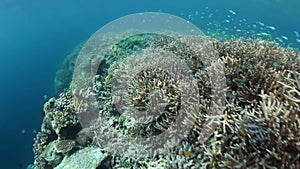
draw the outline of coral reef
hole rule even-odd
[[[44,124],[50,125],[51,127],[55,132],[58,136],[59,138],[66,139],[74,139],[76,134],[81,128],[75,112],[74,102],[72,100],[72,95],[69,93],[60,93],[60,98],[56,100],[52,98],[45,104],[44,109],[45,113]]]
[[[49,99],[49,101],[45,103],[44,108],[45,115],[41,129],[41,130],[37,135],[34,145],[35,163],[38,168],[52,168],[60,163],[64,154],[68,153],[71,149],[77,145],[73,139],[76,139],[76,135],[81,129],[79,122],[75,113],[74,105],[72,99],[72,95],[69,93],[61,93],[58,99],[53,98]]]
[[[97,72],[93,89],[89,88],[78,92],[72,83],[70,89],[73,93],[61,93],[58,99],[52,98],[44,105],[45,116],[41,130],[37,135],[34,143],[35,165],[38,169],[65,168],[182,168],[300,168],[300,66],[299,68],[300,58],[298,51],[281,47],[274,42],[257,39],[234,39],[227,41],[221,41],[207,37],[203,37],[217,50],[218,62],[224,63],[224,73],[226,84],[226,103],[220,115],[216,118],[208,113],[210,107],[212,103],[213,91],[213,86],[207,70],[219,71],[210,64],[205,64],[201,53],[190,44],[198,39],[180,36],[176,39],[164,35],[150,34],[138,34],[123,40],[117,44],[110,46],[102,65]],[[177,145],[166,152],[145,158],[136,158],[138,148],[129,146],[128,151],[122,155],[115,155],[110,153],[102,142],[89,137],[89,131],[81,126],[77,115],[83,112],[87,103],[80,102],[81,98],[96,97],[98,111],[105,119],[104,126],[110,126],[111,130],[104,128],[99,129],[109,135],[110,131],[136,138],[141,138],[159,134],[168,129],[176,119],[183,102],[180,98],[181,90],[178,86],[179,82],[162,69],[148,69],[137,74],[129,84],[127,99],[131,106],[140,111],[149,109],[149,105],[156,102],[151,99],[152,91],[157,90],[159,94],[165,95],[166,107],[163,112],[158,118],[144,119],[144,123],[135,123],[134,119],[129,119],[117,112],[113,102],[111,90],[114,79],[113,70],[124,70],[124,58],[134,53],[139,53],[148,47],[158,48],[171,53],[183,61],[191,69],[191,73],[196,80],[196,85],[199,92],[199,106],[193,108],[191,121],[194,125],[188,135],[181,140]],[[214,118],[217,120],[218,126],[206,141],[202,142],[204,121]],[[148,62],[141,62],[141,67],[147,67]],[[126,143],[120,143],[127,147]],[[117,147],[108,147],[112,149]]]
[[[72,79],[72,77],[75,65],[76,65],[76,59],[84,43],[80,43],[77,47],[75,47],[71,54],[69,54],[60,66],[61,67],[57,70],[56,75],[54,80],[55,90],[56,95],[58,96],[60,93],[68,91],[70,83],[71,83]]]

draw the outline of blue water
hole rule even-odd
[[[56,71],[66,55],[79,43],[87,39],[98,29],[105,24],[120,17],[133,13],[150,11],[170,13],[187,19],[205,31],[208,27],[212,29],[222,29],[226,26],[230,29],[237,29],[261,31],[267,31],[275,37],[287,36],[289,40],[283,40],[284,44],[299,48],[300,44],[296,39],[295,31],[300,32],[300,0],[266,0],[262,3],[258,0],[184,0],[118,0],[103,1],[99,0],[42,0],[0,0],[0,75],[1,79],[0,88],[0,126],[2,133],[0,141],[0,168],[9,169],[25,168],[28,164],[33,162],[32,144],[35,131],[39,131],[42,120],[42,111],[45,94],[48,98],[54,95],[54,79]],[[276,31],[261,26],[255,29],[251,26],[259,21],[267,25],[276,27]],[[246,20],[238,28],[234,28],[232,23],[237,23],[242,19]],[[228,15],[233,19],[229,25],[223,22],[228,19]],[[236,14],[232,14],[228,10],[233,10]],[[214,25],[221,22],[221,26]],[[212,26],[207,26],[210,22]]]

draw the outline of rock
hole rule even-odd
[[[48,164],[51,164],[51,166],[55,166],[59,164],[62,160],[63,156],[56,151],[55,146],[57,143],[57,141],[53,141],[49,143],[46,147],[41,156],[46,160]]]
[[[75,141],[70,139],[66,140],[61,140],[56,143],[55,148],[58,153],[64,153],[64,154],[72,150],[76,145]]]
[[[96,169],[101,163],[101,162],[105,160],[108,155],[102,152],[100,148],[96,147],[86,147],[86,148],[79,150],[73,154],[69,156],[65,156],[65,157],[61,163],[56,167],[53,169]]]

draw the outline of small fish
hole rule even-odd
[[[283,40],[281,38],[277,37],[276,36],[277,41],[280,41],[278,42],[283,43]]]
[[[296,39],[297,42],[300,43],[300,39]]]
[[[282,39],[287,40],[288,40],[288,37],[284,36],[281,36]]]
[[[262,26],[265,26],[265,24],[261,22],[255,22],[258,24]]]
[[[269,36],[269,34],[264,32],[262,32],[261,35],[264,36]]]
[[[26,134],[26,130],[24,129],[22,129],[21,132],[22,134]]]
[[[184,151],[186,152],[182,152],[182,155],[189,157],[193,156],[195,154],[193,152],[189,151]]]
[[[270,41],[274,40],[273,39],[272,35],[271,37],[270,35],[268,39],[270,40],[268,41]]]
[[[298,32],[296,31],[294,32],[296,37],[300,37]]]
[[[273,26],[269,26],[266,28],[272,29],[270,30],[275,30],[277,29]]]
[[[229,10],[230,13],[234,15],[237,13],[232,10]]]

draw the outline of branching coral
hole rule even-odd
[[[297,52],[279,46],[272,42],[257,39],[255,40],[235,39],[228,41],[220,41],[206,37],[178,37],[177,39],[163,35],[151,34],[140,34],[126,39],[109,47],[106,51],[103,66],[98,69],[93,87],[78,91],[72,85],[73,96],[67,93],[60,95],[59,99],[51,99],[44,105],[45,117],[41,131],[37,136],[34,148],[36,164],[39,168],[49,166],[46,159],[42,155],[47,145],[57,139],[68,140],[60,143],[70,143],[71,150],[76,143],[84,147],[94,144],[107,151],[111,148],[112,152],[121,151],[115,147],[122,146],[128,151],[121,155],[112,155],[110,167],[160,168],[300,168],[299,148],[300,144],[300,81],[300,57]],[[126,69],[125,59],[134,53],[145,54],[145,48],[163,50],[187,65],[190,70],[190,75],[194,78],[193,85],[200,94],[192,98],[198,102],[198,106],[190,105],[188,113],[189,118],[182,122],[194,125],[185,137],[172,148],[168,147],[168,151],[145,158],[139,156],[147,151],[138,152],[137,150],[144,150],[142,145],[131,145],[127,142],[118,142],[124,135],[133,138],[144,138],[162,133],[168,129],[182,112],[178,111],[182,106],[184,93],[174,75],[163,69],[154,67],[149,68],[150,62],[141,61],[138,66],[148,68],[135,74],[127,84],[126,100],[129,104],[123,109],[136,108],[132,115],[126,116],[117,111],[116,103],[120,98],[113,94],[114,85],[119,83],[123,78],[122,74],[114,74],[114,71],[124,72],[129,71],[135,72],[138,68]],[[111,147],[100,147],[106,145],[105,140],[94,136],[92,144],[85,134],[77,134],[81,128],[76,115],[86,111],[89,106],[91,97],[95,97],[98,103],[91,102],[98,110],[96,116],[101,116],[101,124],[95,125],[93,132],[99,132],[114,141],[115,145]],[[157,117],[148,116],[144,119],[135,119],[134,113],[150,109],[154,103],[162,103],[152,99],[153,95],[164,101],[164,112]],[[203,131],[205,127],[214,129],[208,139],[203,139],[204,135]],[[221,99],[213,99],[226,97],[225,106],[220,106]],[[227,86],[215,86],[221,82],[225,82]],[[217,72],[218,75],[212,78],[211,72]],[[173,145],[175,141],[171,140],[167,144]],[[216,50],[209,50],[208,46],[212,47]],[[170,132],[176,135],[176,129]],[[225,64],[221,71],[220,64]],[[215,60],[210,57],[217,56]],[[221,94],[225,92],[226,96]]]

